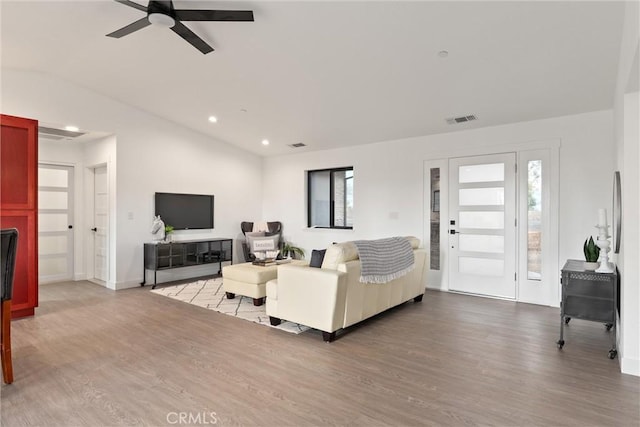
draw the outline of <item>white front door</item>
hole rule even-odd
[[[73,214],[73,167],[44,164],[39,164],[38,169],[38,273],[40,283],[72,280],[73,276],[74,245]]]
[[[108,277],[108,183],[107,166],[94,168],[94,192],[93,196],[94,204],[94,225],[92,229],[94,235],[93,244],[93,278],[106,283]]]
[[[449,160],[449,286],[450,290],[496,297],[515,299],[516,295],[516,160],[515,152],[491,155],[455,158]]]

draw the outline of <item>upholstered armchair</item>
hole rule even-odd
[[[279,234],[278,248],[281,248],[283,242],[282,237],[282,223],[278,221],[272,222],[266,222],[268,230],[264,230],[266,235],[272,235]],[[244,257],[246,262],[250,262],[255,260],[255,257],[251,253],[251,249],[245,240],[242,244],[243,251]],[[241,222],[241,229],[245,238],[248,232],[249,233],[253,232],[254,228],[254,222]]]

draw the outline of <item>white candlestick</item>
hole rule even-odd
[[[598,226],[603,227],[607,227],[607,220],[606,209],[599,209],[598,212]]]

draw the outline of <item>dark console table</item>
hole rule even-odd
[[[617,270],[612,273],[597,273],[584,269],[584,262],[576,260],[568,260],[562,270],[562,291],[560,333],[560,338],[557,344],[560,350],[564,345],[564,327],[574,318],[600,322],[604,323],[607,331],[611,331],[612,348],[609,352],[609,358],[613,359],[617,356],[616,341],[616,313],[619,307],[619,278]]]
[[[158,270],[165,270],[210,264],[218,264],[218,274],[220,274],[223,262],[232,262],[233,244],[232,239],[208,239],[204,240],[195,240],[172,242],[144,243],[144,258],[143,279],[141,286],[146,284],[146,271],[151,269],[154,273],[154,280],[152,288],[156,287]]]

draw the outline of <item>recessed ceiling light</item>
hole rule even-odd
[[[262,145],[267,146],[269,145],[269,141],[267,139],[263,139],[262,141]]]
[[[208,121],[212,123],[217,123],[218,120],[217,119],[215,116],[209,116]]]
[[[71,125],[69,126],[65,126],[65,130],[72,132],[78,132],[79,130],[79,128],[75,126],[71,126]]]
[[[448,57],[449,53],[449,52],[445,50],[442,50],[438,52],[438,56],[441,58],[445,58]]]

